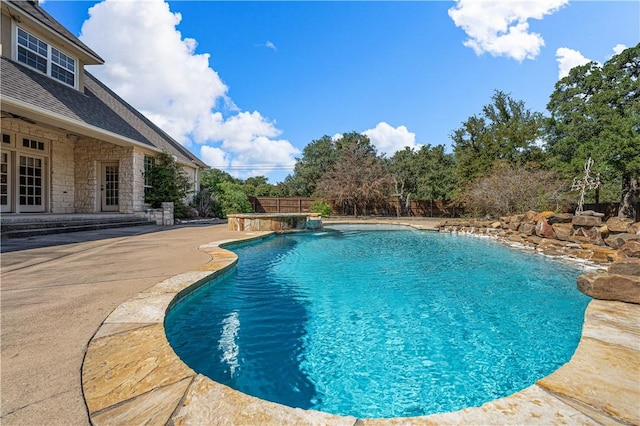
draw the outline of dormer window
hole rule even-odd
[[[76,87],[76,60],[19,27],[17,29],[17,60],[22,63],[72,87]]]

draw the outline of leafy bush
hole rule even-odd
[[[319,200],[313,202],[310,207],[310,211],[313,213],[318,213],[323,217],[330,217],[333,212],[333,210],[330,204],[323,200]]]
[[[217,196],[220,204],[222,217],[226,218],[228,214],[241,213],[250,213],[254,211],[243,189],[242,184],[227,181],[217,184]]]
[[[185,204],[185,199],[189,192],[191,187],[190,182],[186,174],[178,164],[174,156],[165,150],[156,157],[156,162],[143,174],[150,184],[150,187],[145,196],[146,200],[150,203],[153,208],[159,208],[163,202],[174,202],[174,214],[176,218],[185,217],[188,208]]]
[[[192,204],[198,214],[198,217],[206,218],[211,217],[223,217],[220,204],[217,199],[214,193],[210,189],[206,188],[201,188],[199,192],[195,196]]]

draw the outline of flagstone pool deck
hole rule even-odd
[[[640,424],[640,305],[592,300],[585,314],[582,339],[571,361],[552,374],[514,395],[460,411],[421,417],[392,419],[359,419],[291,408],[245,395],[196,373],[180,361],[168,344],[163,329],[164,315],[171,302],[190,287],[232,267],[237,257],[220,246],[235,240],[263,237],[269,233],[246,233],[227,230],[226,224],[165,229],[147,233],[129,230],[127,234],[77,242],[30,249],[26,240],[23,248],[7,252],[3,241],[1,295],[2,334],[1,423],[5,425],[142,424],[196,425],[331,424],[349,425],[530,424]],[[411,226],[430,228],[438,221],[410,221]]]

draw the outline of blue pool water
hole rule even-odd
[[[169,342],[182,360],[199,373],[248,394],[290,406],[364,418],[414,416],[457,410],[515,393],[555,370],[570,359],[579,341],[584,311],[590,299],[576,289],[576,279],[582,270],[534,254],[517,251],[488,240],[403,229],[361,231],[349,226],[338,226],[331,232],[279,235],[257,242],[230,247],[240,256],[237,268],[188,296],[169,311],[165,325]]]

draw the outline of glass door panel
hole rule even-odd
[[[33,156],[19,155],[19,168],[18,177],[19,181],[18,190],[18,201],[20,212],[44,212],[44,162],[42,158]]]
[[[11,178],[10,160],[8,152],[2,152],[0,155],[0,211],[4,213],[12,211],[11,204],[12,199]]]
[[[119,211],[119,168],[118,163],[102,163],[101,206],[101,211]]]

